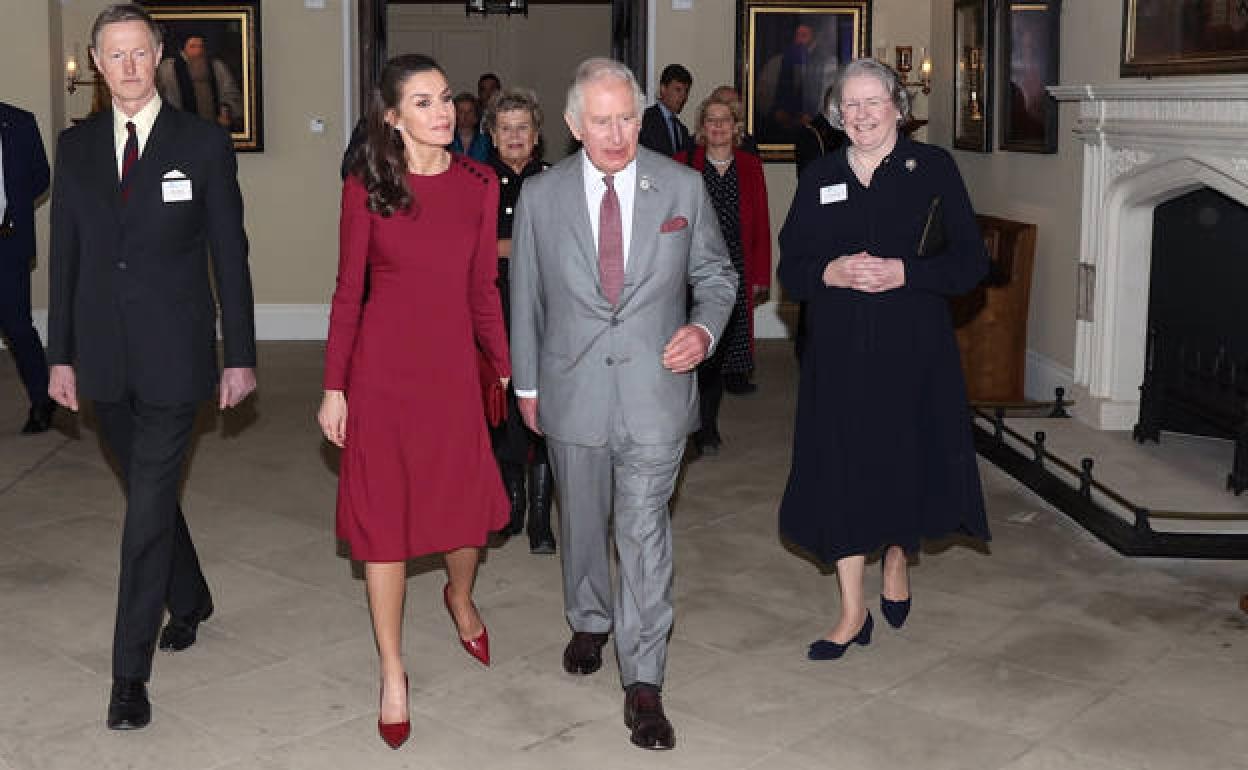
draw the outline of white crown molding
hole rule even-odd
[[[1057,101],[1127,101],[1150,100],[1229,100],[1248,99],[1248,78],[1220,78],[1212,80],[1190,81],[1172,81],[1143,80],[1135,82],[1049,86],[1047,90]]]

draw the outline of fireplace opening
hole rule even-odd
[[[1133,433],[1137,441],[1159,440],[1161,430],[1236,440],[1235,458],[1227,484],[1237,495],[1248,487],[1248,207],[1206,186],[1161,204],[1154,209],[1144,376],[1141,386],[1139,420]]]

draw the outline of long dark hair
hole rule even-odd
[[[385,118],[387,110],[398,109],[403,84],[414,74],[435,71],[445,76],[444,70],[430,57],[419,54],[405,54],[390,59],[383,68],[377,85],[372,92],[366,115],[366,139],[353,156],[350,172],[362,181],[368,193],[368,210],[387,217],[398,211],[415,211],[416,203],[406,180],[407,166],[404,143],[397,129],[386,122]]]

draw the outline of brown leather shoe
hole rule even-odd
[[[563,666],[566,672],[573,674],[587,675],[596,672],[602,665],[601,651],[609,637],[609,633],[600,633],[582,632],[576,631],[564,651],[563,660]]]
[[[659,687],[646,683],[636,683],[627,687],[624,713],[625,723],[631,730],[630,741],[640,748],[651,750],[666,750],[674,748],[675,742],[673,728],[663,710]]]

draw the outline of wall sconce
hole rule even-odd
[[[918,80],[911,80],[910,74],[913,70],[913,50],[911,46],[896,46],[896,68],[901,78],[900,82],[903,87],[915,89],[926,95],[930,94],[931,84],[932,62],[926,51],[925,47],[920,47],[920,59]]]
[[[467,17],[475,13],[484,16],[492,13],[499,14],[504,13],[509,16],[516,13],[522,14],[527,17],[528,5],[528,0],[465,0],[465,13]]]
[[[80,70],[78,60],[77,50],[75,47],[75,52],[67,56],[65,66],[65,75],[66,89],[68,93],[72,94],[76,92],[78,86],[82,86],[89,85],[94,86],[95,82],[94,78],[79,78]]]

